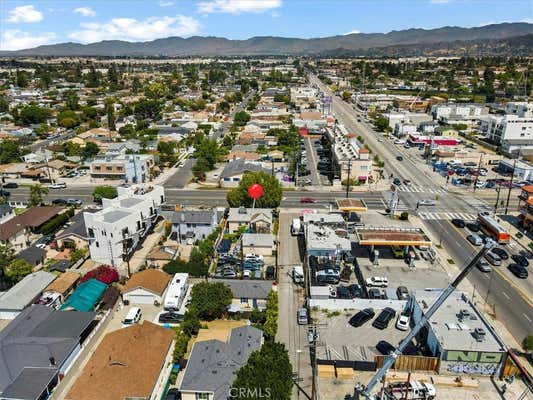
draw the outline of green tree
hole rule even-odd
[[[75,91],[74,90],[70,90],[65,93],[64,98],[65,105],[66,109],[71,110],[78,110],[79,108],[79,97]]]
[[[20,281],[24,277],[32,272],[32,267],[26,260],[20,259],[13,259],[10,263],[6,270],[6,275],[11,281],[16,282]]]
[[[173,355],[173,362],[178,363],[185,355],[187,351],[188,343],[191,337],[183,333],[179,328],[175,334],[175,341]]]
[[[197,335],[201,327],[200,321],[197,315],[193,312],[187,311],[184,316],[182,323],[181,322],[180,327],[185,334],[189,336],[193,336]]]
[[[229,113],[230,109],[230,105],[227,101],[223,100],[217,104],[216,109],[217,112],[225,114]]]
[[[16,74],[16,85],[20,88],[24,88],[28,86],[29,80],[28,74],[26,71],[20,70],[17,69]]]
[[[58,125],[59,125],[66,128],[73,128],[79,125],[80,125],[81,121],[79,115],[75,112],[71,110],[66,110],[61,112],[57,115],[57,119]]]
[[[386,130],[389,126],[388,121],[385,117],[379,117],[374,123],[377,129],[382,132]]]
[[[533,334],[526,336],[523,341],[522,344],[523,347],[526,352],[532,352],[533,350]]]
[[[22,154],[21,149],[18,143],[14,140],[5,140],[0,143],[0,164],[5,164],[13,162],[19,162]]]
[[[5,113],[9,111],[9,103],[5,97],[1,96],[0,97],[0,113]]]
[[[133,93],[138,93],[142,86],[141,85],[139,78],[136,76],[135,76],[132,81],[131,88]]]
[[[275,336],[277,332],[278,324],[278,291],[270,291],[267,297],[266,309],[265,314],[266,320],[263,327],[264,334],[266,339],[270,340],[274,340]]]
[[[290,400],[293,383],[292,374],[292,366],[289,359],[288,353],[283,344],[274,342],[265,342],[260,350],[252,352],[246,364],[237,371],[236,379],[233,381],[231,393],[233,394],[232,398],[240,400],[253,400],[257,399],[256,393],[268,393],[270,399],[283,400]]]
[[[231,302],[233,296],[231,290],[222,283],[199,282],[193,286],[191,292],[191,303],[189,309],[197,315],[199,319],[210,321],[221,317],[226,313],[227,309]]]
[[[4,272],[4,275],[7,271],[7,269],[10,263],[13,261],[14,257],[14,250],[8,245],[1,245],[0,243],[0,270]]]
[[[256,200],[255,206],[259,208],[275,208],[279,206],[282,198],[282,193],[281,186],[278,180],[270,174],[261,171],[259,172],[249,172],[244,174],[242,179],[237,187],[228,192],[227,197],[227,201],[230,207],[238,207],[240,206],[251,207],[253,203],[253,199],[248,194],[248,189],[252,184],[259,183],[263,188],[264,192],[263,196]]]
[[[136,118],[140,120],[158,120],[160,116],[162,109],[162,104],[159,100],[155,99],[144,99],[139,101],[135,104],[134,111]]]
[[[27,125],[32,124],[39,124],[44,122],[50,117],[51,113],[50,109],[37,106],[38,105],[29,105],[22,108],[20,112],[20,119],[22,123]]]
[[[100,86],[100,73],[95,69],[94,65],[90,65],[89,71],[87,75],[86,83],[88,87],[96,87]]]
[[[37,184],[30,186],[30,188],[29,203],[30,207],[39,205],[43,203],[43,196],[48,194],[48,188],[40,184]]]
[[[116,130],[115,121],[115,116],[114,111],[115,113],[114,104],[114,99],[110,98],[106,98],[105,101],[105,111],[106,109],[108,128],[111,130]]]
[[[112,199],[116,197],[118,195],[116,187],[107,185],[96,186],[92,194],[95,202],[101,202],[103,198]]]
[[[93,142],[87,142],[84,148],[81,149],[81,155],[86,159],[91,158],[95,156],[99,153],[100,150],[97,144]]]
[[[250,115],[244,111],[240,111],[236,113],[234,117],[234,124],[237,126],[242,126],[246,125],[247,122],[250,121]]]
[[[348,101],[351,100],[352,93],[347,91],[345,91],[342,93],[342,97],[344,101]]]

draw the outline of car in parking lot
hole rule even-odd
[[[483,244],[483,240],[482,239],[479,235],[473,234],[467,236],[467,240],[473,245],[476,246],[480,246]]]
[[[380,299],[385,300],[388,298],[385,290],[384,289],[376,288],[370,288],[367,290],[369,299]]]
[[[386,355],[390,355],[391,353],[395,351],[395,347],[387,341],[382,340],[377,343],[376,348],[381,354]]]
[[[4,184],[3,183],[3,188],[11,189],[18,188],[18,184],[14,182],[9,182]]]
[[[496,254],[503,260],[507,260],[509,257],[508,253],[503,249],[501,248],[494,248],[490,251]]]
[[[403,286],[399,286],[396,291],[396,293],[398,297],[399,300],[404,300],[408,299],[409,295],[409,291],[408,291],[407,287]]]
[[[300,198],[300,203],[315,203],[317,202],[316,199],[308,197],[302,197],[304,198]]]
[[[526,268],[517,264],[513,263],[508,266],[509,270],[517,277],[521,279],[524,279],[528,278],[528,272]]]
[[[520,254],[513,254],[512,256],[511,254],[511,259],[517,264],[523,267],[527,267],[529,266],[529,262],[526,257]]]
[[[453,225],[459,228],[464,228],[466,225],[464,220],[463,219],[455,218],[451,220],[451,221]]]
[[[384,277],[377,276],[373,276],[366,279],[366,285],[369,287],[383,287],[383,288],[388,286],[388,278]]]
[[[391,320],[395,317],[396,313],[396,311],[389,307],[385,307],[381,312],[375,320],[373,321],[372,326],[373,326],[378,329],[382,330],[386,328]]]
[[[485,253],[484,257],[491,265],[496,266],[501,266],[502,262],[502,259],[496,254],[490,251],[486,253]]]
[[[409,315],[408,315],[404,313],[400,314],[395,325],[397,329],[402,331],[406,331],[409,329],[410,323],[410,319]]]
[[[371,308],[366,308],[353,315],[348,322],[351,326],[355,327],[359,327],[373,318],[374,318],[375,314],[374,310]]]
[[[476,264],[476,266],[479,270],[483,272],[488,273],[492,271],[492,269],[488,262],[486,260],[482,259],[480,259]]]

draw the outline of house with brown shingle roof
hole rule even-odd
[[[171,279],[170,275],[161,270],[153,269],[147,269],[133,274],[123,287],[122,292],[123,300],[127,301],[131,304],[153,304],[157,302],[161,305],[168,285]]]
[[[155,398],[158,387],[164,386],[169,375],[172,356],[173,331],[144,320],[143,324],[135,324],[129,327],[117,330],[107,334],[94,352],[87,364],[69,392],[65,397],[66,400],[123,400],[127,398],[146,399]]]
[[[23,213],[7,221],[0,225],[0,243],[4,245],[9,244],[14,250],[19,251],[29,247],[29,234],[39,230],[39,228],[51,219],[61,213],[64,209],[63,207],[51,206],[37,206],[30,208]]]
[[[68,271],[62,274],[49,285],[45,290],[45,292],[49,291],[50,292],[54,292],[60,294],[62,298],[62,302],[66,298],[71,291],[75,288],[76,284],[80,278],[80,274],[72,271]]]

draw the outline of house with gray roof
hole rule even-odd
[[[75,357],[80,352],[84,341],[95,326],[93,322],[96,314],[92,312],[69,312],[57,311],[43,305],[33,305],[23,311],[0,332],[0,398],[7,400],[34,400],[48,398],[52,390],[59,381],[59,376],[65,373]]]
[[[266,256],[271,256],[275,247],[275,238],[273,234],[267,233],[243,233],[241,237],[242,246],[242,250],[243,254],[254,254]]]
[[[271,171],[265,168],[259,163],[254,162],[250,162],[242,158],[238,158],[228,162],[225,166],[220,176],[220,183],[219,181],[221,187],[236,187],[239,183],[246,172],[264,172],[270,175]]]
[[[88,248],[89,244],[89,237],[87,233],[87,229],[85,224],[84,213],[93,213],[97,211],[96,209],[91,209],[87,208],[72,217],[67,227],[63,231],[56,235],[56,240],[58,247],[62,248],[66,245],[73,245],[77,248]]]
[[[191,238],[194,241],[204,239],[215,230],[218,224],[218,213],[214,210],[183,210],[177,211],[172,215],[172,231],[175,235],[178,242],[186,241]]]
[[[179,386],[183,400],[194,400],[200,398],[205,398],[211,400],[226,400],[237,371],[246,364],[251,353],[260,349],[263,341],[262,331],[249,325],[232,329],[226,342],[215,340],[200,341],[194,343],[182,380]]]
[[[14,319],[20,314],[22,310],[31,304],[40,297],[44,290],[56,279],[56,275],[50,273],[45,271],[37,271],[26,276],[14,286],[10,288],[7,292],[0,293],[0,319]]]
[[[46,251],[43,249],[36,246],[30,246],[17,254],[15,258],[24,260],[29,263],[32,267],[36,267],[43,264],[46,257]]]
[[[251,280],[221,279],[214,279],[210,278],[208,282],[215,283],[222,283],[230,289],[233,295],[231,304],[228,310],[230,312],[249,312],[256,308],[263,311],[266,307],[266,302],[268,295],[272,288],[274,281],[270,280]]]
[[[234,233],[242,226],[247,226],[254,223],[253,228],[261,227],[262,230],[266,223],[271,226],[272,222],[272,209],[262,208],[253,208],[240,207],[236,208],[230,208],[227,217],[227,229],[228,233]],[[260,223],[255,227],[255,222]]]

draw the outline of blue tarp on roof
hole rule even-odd
[[[75,310],[85,312],[94,310],[94,306],[98,303],[104,292],[107,287],[107,285],[95,279],[91,279],[81,284],[80,284],[67,300],[60,308],[60,310]]]

